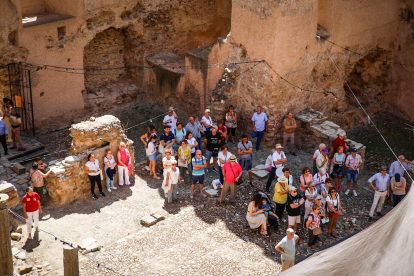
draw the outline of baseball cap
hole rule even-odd
[[[293,186],[289,186],[289,191],[297,190],[297,188]]]
[[[169,128],[171,127],[167,125],[163,127],[165,128],[163,129],[167,128]]]
[[[351,151],[352,152],[357,152],[357,149],[356,148],[352,148]]]
[[[327,154],[329,152],[328,149],[324,148],[323,150],[322,148],[322,152]]]

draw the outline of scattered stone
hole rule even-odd
[[[44,276],[48,274],[50,272],[46,271],[42,271],[38,273],[40,274],[38,275]]]
[[[145,217],[141,219],[141,224],[147,227],[151,226],[157,223],[158,221],[157,219],[150,215],[149,215],[145,216]]]
[[[20,252],[16,255],[14,256],[19,259],[24,260],[26,259],[26,254],[23,250],[22,252]]]
[[[15,257],[19,252],[20,254],[20,250],[18,248],[14,247],[12,249],[12,253]]]
[[[19,242],[20,238],[21,240],[22,234],[13,232],[12,234],[11,232],[11,238],[14,240],[18,240]]]
[[[31,270],[32,272],[32,266],[26,265],[28,264],[24,264],[20,266],[19,265],[18,270],[19,274],[22,275],[29,273]]]
[[[101,246],[96,242],[86,247],[85,252],[86,253],[93,252],[97,251],[101,249]]]
[[[77,162],[81,161],[80,160],[77,156],[69,156],[67,157],[66,157],[64,161],[67,163],[71,164]]]
[[[18,226],[15,232],[18,233],[22,234],[22,227]]]
[[[85,239],[82,242],[82,244],[80,244],[79,243],[78,248],[85,250],[88,246],[90,246],[94,244],[98,242],[94,239],[95,238],[90,237]]]
[[[0,184],[0,193],[7,193],[13,191],[15,188],[13,184],[5,182],[2,183],[4,184]]]
[[[12,169],[16,174],[16,175],[11,174],[13,175],[11,176],[17,176],[17,174],[23,174],[26,172],[26,168],[19,163],[14,163],[14,164],[12,168]]]

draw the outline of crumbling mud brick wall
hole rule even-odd
[[[49,168],[53,171],[47,178],[46,188],[52,201],[59,205],[64,205],[72,202],[80,198],[90,195],[90,182],[87,175],[84,170],[88,154],[93,153],[100,164],[103,171],[104,165],[103,160],[106,148],[110,148],[115,158],[120,142],[125,142],[130,153],[132,166],[134,169],[134,154],[133,141],[127,138],[121,124],[120,120],[114,116],[110,115],[106,115],[101,117],[95,118],[72,125],[71,130],[72,142],[70,154],[66,159],[51,161],[53,165]],[[105,182],[106,176],[104,172],[103,175],[102,185],[105,190]],[[118,174],[114,179],[114,183],[118,184]],[[133,182],[133,171],[130,178]]]

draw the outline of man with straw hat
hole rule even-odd
[[[241,166],[236,162],[237,158],[233,154],[230,158],[230,161],[225,164],[224,165],[222,169],[223,177],[224,181],[223,186],[220,197],[220,205],[222,201],[227,195],[228,191],[229,187],[231,191],[230,202],[230,203],[234,203],[236,192],[236,188],[237,184],[236,183],[240,178],[243,172]]]
[[[281,167],[283,167],[287,160],[285,153],[282,150],[283,148],[280,143],[275,145],[276,150],[272,155],[272,166],[266,186],[266,192],[270,193],[270,187],[272,183],[272,181],[275,177],[276,173],[276,170]]]

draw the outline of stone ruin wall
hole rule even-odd
[[[284,82],[264,64],[259,65],[238,77],[237,76],[253,65],[229,66],[213,94],[211,106],[217,119],[222,118],[229,104],[235,105],[239,118],[239,126],[245,126],[245,133],[250,134],[252,129],[251,116],[256,110],[256,105],[262,105],[269,118],[269,132],[264,138],[267,143],[273,146],[275,142],[282,142],[282,123],[288,111],[295,113],[308,108],[312,108],[323,113],[345,130],[367,121],[366,115],[358,107],[337,70],[315,37],[320,24],[332,25],[328,31],[330,40],[368,57],[359,56],[324,42],[354,92],[371,115],[387,109],[404,116],[408,119],[414,120],[414,115],[407,106],[414,102],[413,93],[408,85],[414,77],[408,75],[412,67],[394,65],[383,61],[414,63],[409,61],[414,58],[402,59],[402,53],[414,50],[414,38],[406,22],[402,21],[400,12],[404,6],[412,8],[414,1],[335,1],[341,14],[333,13],[339,22],[329,23],[324,10],[333,1],[294,0],[282,1],[233,1],[232,24],[228,60],[235,61],[260,60],[265,59],[284,78],[297,85],[306,89],[321,91],[327,90],[335,93],[337,98],[303,91]],[[396,76],[395,70],[406,72],[404,80]],[[357,17],[369,12],[369,17]],[[343,19],[351,15],[350,22]],[[402,99],[406,100],[405,104],[400,103]],[[295,28],[302,25],[303,29]],[[251,19],[245,22],[246,17]]]
[[[134,154],[133,141],[127,138],[119,120],[115,117],[111,115],[107,115],[96,118],[91,117],[90,121],[84,121],[80,123],[72,125],[71,130],[72,142],[70,155],[63,159],[56,160],[49,162],[52,173],[47,177],[46,188],[50,197],[51,201],[58,205],[65,205],[81,198],[90,197],[90,182],[87,175],[83,172],[87,161],[87,157],[89,153],[94,153],[96,159],[99,160],[103,173],[104,179],[101,181],[103,190],[106,190],[106,176],[103,170],[104,166],[103,159],[105,155],[105,150],[109,147],[116,160],[116,156],[120,142],[125,142],[130,152],[132,166],[134,172]],[[114,183],[118,185],[118,173],[114,178]],[[133,171],[131,175],[131,181],[133,178]],[[96,184],[96,191],[98,190]]]

